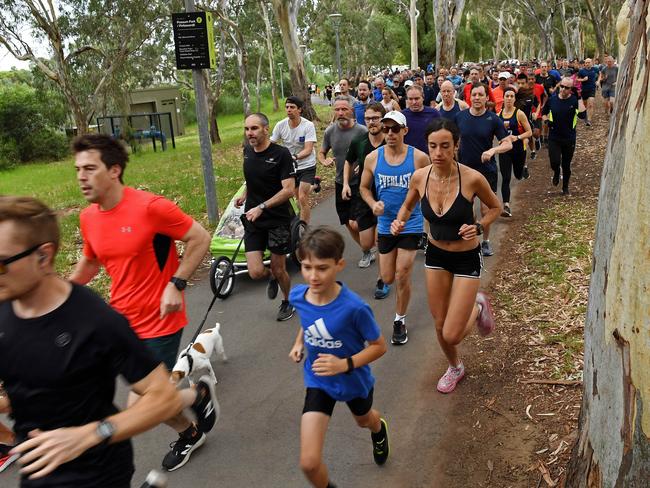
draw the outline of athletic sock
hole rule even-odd
[[[385,434],[385,427],[383,422],[380,422],[380,431],[376,433],[375,433],[371,431],[371,437],[374,443],[382,440],[384,438]]]
[[[405,321],[406,315],[400,315],[396,313],[394,321],[402,321],[405,325]]]
[[[180,433],[181,436],[186,439],[191,439],[197,436],[199,432],[195,424],[193,422],[187,429]]]
[[[330,481],[329,480],[327,487],[328,488],[337,488],[337,486],[333,483]]]

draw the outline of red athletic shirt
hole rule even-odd
[[[181,211],[173,202],[147,192],[125,187],[122,199],[117,206],[107,211],[102,211],[97,204],[92,204],[80,213],[81,233],[84,241],[83,252],[88,259],[97,259],[105,268],[112,281],[110,304],[116,310],[126,316],[136,334],[142,339],[160,337],[175,333],[187,324],[184,299],[181,310],[167,315],[164,319],[160,320],[160,302],[164,289],[178,267],[179,263],[174,240],[179,240],[188,232],[193,223],[193,219]]]
[[[466,103],[471,107],[472,103],[471,102],[471,92],[472,84],[471,82],[466,84],[464,88],[464,98]],[[492,88],[488,85],[487,84],[487,89],[488,101],[494,102],[496,103],[493,92]]]
[[[544,86],[540,84],[535,83],[533,87],[533,93],[537,100],[537,102],[535,105],[535,112],[539,106],[542,102],[542,96],[544,95],[545,91]]]

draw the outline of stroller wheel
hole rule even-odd
[[[295,265],[300,268],[301,264],[297,254],[297,250],[301,239],[307,228],[307,223],[301,220],[297,217],[295,217],[291,224],[291,251],[290,256]]]
[[[222,256],[212,262],[209,275],[212,292],[219,298],[224,299],[228,297],[233,291],[235,279],[235,272],[233,263],[228,257]]]

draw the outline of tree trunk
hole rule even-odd
[[[498,61],[501,57],[501,47],[503,31],[504,13],[504,9],[500,7],[499,11],[499,15],[498,19],[493,16],[493,17],[498,23],[498,28],[496,42],[493,51],[493,58]]]
[[[456,52],[456,37],[465,4],[465,0],[433,0],[433,12],[436,31],[436,68],[444,67],[448,68],[455,63]]]
[[[269,71],[271,82],[271,87],[273,103],[273,111],[275,112],[279,110],[279,104],[277,90],[277,81],[275,75],[273,50],[271,25],[265,0],[259,0],[260,9],[261,11],[265,26],[265,30],[266,46],[268,55]]]
[[[601,20],[595,10],[593,4],[592,0],[585,0],[590,19],[591,19],[596,39],[597,49],[598,50],[597,55],[602,55],[606,50],[605,44],[605,40],[602,29]]]
[[[319,120],[312,105],[307,85],[307,80],[303,56],[298,42],[297,35],[298,28],[297,23],[297,15],[300,5],[300,0],[272,0],[275,17],[280,29],[285,53],[289,67],[291,82],[292,94],[301,98],[304,102],[302,116],[310,120]]]
[[[263,56],[261,51],[258,59],[258,63],[256,77],[256,92],[257,112],[261,112],[261,72]]]
[[[563,2],[560,6],[560,22],[562,29],[561,31],[563,42],[565,46],[565,56],[569,59],[574,59],[574,54],[573,47],[569,30],[570,27],[566,17],[566,8]]]
[[[417,19],[419,15],[419,11],[417,9],[417,0],[410,0],[409,12],[410,28],[410,41],[411,63],[411,69],[415,69],[419,66],[418,55],[418,42],[417,23]]]
[[[650,260],[647,253],[650,235],[650,142],[647,137],[650,126],[649,84],[650,70],[647,46],[650,0],[635,0],[631,6],[630,29],[625,55],[621,64],[617,86],[617,99],[611,122],[599,199],[593,268],[585,329],[584,394],[579,424],[579,435],[567,470],[566,487],[646,487],[650,478],[650,359],[648,355],[647,338],[650,331]]]

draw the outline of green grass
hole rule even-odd
[[[186,134],[176,138],[176,149],[172,149],[170,140],[167,150],[154,152],[150,144],[144,144],[138,152],[131,154],[125,173],[125,184],[162,195],[178,204],[181,209],[206,226],[210,231],[215,230],[208,224],[197,125],[186,127]],[[11,170],[0,172],[0,194],[28,195],[38,198],[59,212],[62,235],[62,244],[57,266],[58,271],[67,276],[80,256],[81,238],[78,228],[78,212],[87,205],[80,192],[76,180],[72,156],[63,160],[54,162],[25,164]],[[221,115],[218,120],[222,143],[212,147],[212,153],[219,208],[223,210],[243,181],[242,166],[243,114]],[[286,116],[283,109],[272,113],[272,101],[266,100],[262,105],[262,111],[268,115],[272,126]],[[330,107],[315,106],[322,122],[318,124],[320,142],[325,121],[329,120]],[[107,283],[106,279],[100,279],[93,287],[105,294]]]

